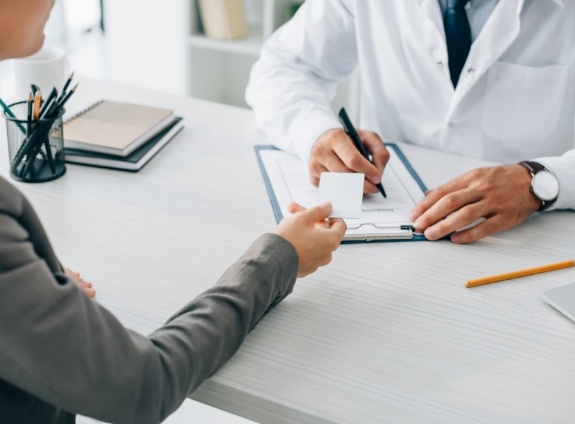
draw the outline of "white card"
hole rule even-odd
[[[318,194],[318,202],[323,203],[328,201],[332,203],[333,209],[332,213],[329,217],[336,218],[346,218],[351,219],[360,218],[362,209],[363,187],[365,175],[361,173],[345,173],[326,172],[321,173]]]

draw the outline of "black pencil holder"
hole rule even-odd
[[[14,116],[5,114],[10,165],[10,174],[13,179],[23,182],[33,183],[50,181],[60,177],[66,172],[64,150],[62,117],[64,113],[64,108],[55,118],[45,118],[32,121],[27,120],[28,106],[26,100],[9,106]]]

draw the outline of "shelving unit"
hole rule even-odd
[[[244,7],[250,31],[248,36],[241,39],[226,41],[209,38],[204,35],[199,11],[198,0],[192,0],[190,4],[187,45],[187,92],[190,96],[247,108],[244,97],[251,67],[258,59],[262,45],[267,38],[290,18],[290,7],[298,0],[244,0]],[[340,86],[336,97],[333,102],[334,110],[344,105],[353,119],[357,117],[357,106],[358,80],[355,74]]]
[[[190,9],[189,32],[187,43],[188,55],[188,81],[187,92],[191,96],[238,106],[247,107],[244,98],[245,87],[248,81],[251,67],[258,59],[262,44],[275,30],[289,19],[289,9],[295,0],[244,0],[244,7],[250,30],[248,37],[235,40],[225,41],[208,38],[204,35],[199,11],[198,0],[192,0]]]

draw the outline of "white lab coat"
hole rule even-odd
[[[253,107],[258,124],[277,147],[296,153],[307,162],[313,144],[324,131],[341,126],[329,104],[338,83],[358,67],[361,81],[359,128],[376,131],[385,140],[398,140],[445,151],[506,163],[529,159],[538,160],[553,171],[560,180],[560,196],[551,209],[575,207],[575,0],[500,0],[473,44],[456,90],[451,84],[441,11],[437,0],[306,0],[294,18],[278,30],[264,45],[260,59],[253,67],[246,94],[247,101]]]

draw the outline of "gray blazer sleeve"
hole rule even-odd
[[[0,378],[41,399],[65,410],[107,421],[125,423],[158,423],[173,412],[190,393],[236,352],[246,335],[270,308],[291,292],[297,276],[298,258],[292,245],[278,235],[266,234],[256,240],[240,259],[229,268],[214,286],[190,302],[163,326],[147,337],[126,329],[109,311],[90,299],[64,274],[30,205],[15,189],[0,180]]]

